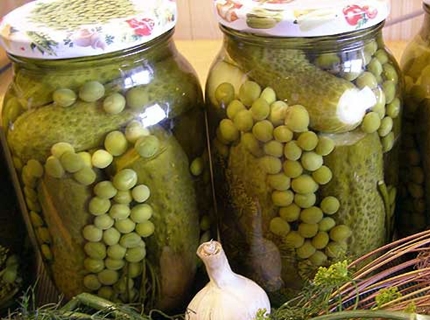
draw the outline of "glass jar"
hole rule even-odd
[[[172,1],[151,1],[121,0],[121,11],[117,0],[89,1],[43,1],[32,2],[14,11],[2,20],[2,42],[13,64],[13,80],[5,97],[2,124],[7,146],[20,183],[26,218],[31,221],[39,247],[57,288],[68,298],[85,291],[115,301],[144,303],[146,311],[153,307],[166,311],[184,308],[194,281],[197,265],[196,251],[201,235],[207,235],[211,196],[202,92],[194,70],[177,51],[172,38],[176,17],[176,3]]]
[[[401,151],[401,158],[405,160],[400,162],[400,190],[398,200],[399,234],[407,235],[427,229],[430,222],[430,215],[429,206],[430,196],[427,191],[429,183],[429,166],[430,162],[426,159],[428,154],[430,138],[428,131],[430,120],[429,116],[430,96],[430,1],[426,0],[423,3],[424,16],[420,30],[404,49],[400,63],[404,75],[405,81],[403,124],[403,129]]]
[[[212,66],[206,85],[206,91],[214,182],[220,225],[221,240],[234,269],[258,282],[268,293],[275,305],[294,295],[319,266],[326,266],[339,259],[357,257],[382,245],[391,239],[397,179],[397,139],[400,133],[400,120],[402,81],[398,65],[383,43],[382,30],[389,8],[386,1],[354,1],[363,5],[326,1],[318,4],[300,1],[215,1],[219,20],[224,36],[223,46]]]

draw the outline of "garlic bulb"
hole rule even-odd
[[[232,271],[224,251],[220,243],[216,241],[209,241],[200,245],[197,251],[197,255],[201,258],[205,265],[210,280],[208,284],[196,294],[188,306],[186,314],[186,320],[251,320],[255,319],[257,311],[265,308],[268,314],[270,311],[270,302],[267,295],[263,289],[253,281]]]

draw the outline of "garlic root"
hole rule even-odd
[[[186,320],[253,320],[259,310],[265,309],[269,314],[270,310],[270,302],[266,293],[262,288],[253,281],[232,271],[224,251],[220,243],[216,241],[211,241],[201,244],[197,250],[197,255],[201,258],[205,265],[210,280],[208,284],[196,294],[188,306],[186,314]]]

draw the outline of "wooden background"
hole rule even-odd
[[[218,39],[222,36],[213,15],[212,8],[212,0],[177,0],[179,13],[179,18],[175,34],[175,38],[181,40],[208,39]],[[422,14],[421,16],[384,28],[385,40],[408,40],[419,30],[422,18]],[[388,25],[405,15],[421,11],[422,4],[422,0],[391,0],[391,15],[387,21]],[[15,7],[29,0],[0,0],[0,16],[2,16]]]

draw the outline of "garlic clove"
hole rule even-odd
[[[253,281],[232,271],[224,251],[220,243],[216,241],[209,241],[200,245],[197,251],[197,255],[201,258],[205,265],[210,280],[206,286],[197,293],[188,306],[186,316],[186,320],[251,320],[255,319],[256,313],[261,309],[265,309],[269,314],[270,310],[270,302],[266,293],[262,288]]]

